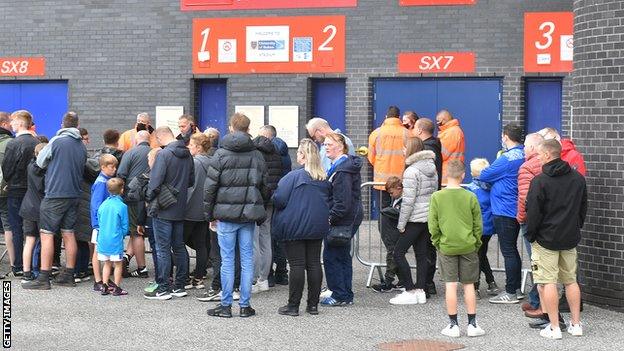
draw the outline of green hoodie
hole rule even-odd
[[[445,255],[464,255],[478,251],[481,245],[482,227],[482,220],[480,207],[476,196],[471,192],[462,188],[447,188],[436,192],[432,194],[428,220],[428,227],[431,234],[432,243],[438,251]]]

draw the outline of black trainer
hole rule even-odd
[[[231,306],[223,306],[219,304],[213,309],[208,309],[206,313],[210,316],[226,318],[232,318]]]
[[[384,283],[386,282],[379,284],[375,284],[370,287],[375,291],[381,293],[390,292],[394,290],[396,286],[394,284],[390,283]]]
[[[66,271],[63,271],[57,275],[54,280],[54,284],[56,285],[68,287],[75,287],[76,285],[73,275],[74,274],[71,274]]]
[[[284,306],[283,306],[278,309],[278,313],[281,315],[294,316],[299,316],[299,308],[294,306],[286,305]]]
[[[529,327],[535,329],[542,329],[547,326],[546,325],[550,324],[550,320],[547,318],[542,317],[542,318],[537,319],[534,321],[529,323]],[[559,315],[559,324],[561,329],[563,330],[567,327],[564,319],[562,315],[560,313]]]
[[[285,274],[276,275],[275,278],[275,284],[280,285],[288,285],[288,273],[283,273]]]
[[[38,278],[34,280],[26,282],[21,285],[23,289],[36,290],[50,290],[51,288],[50,282],[48,278],[44,277],[40,274]]]
[[[136,270],[131,272],[130,275],[131,277],[140,278],[148,278],[149,276],[148,271],[146,267],[141,268],[143,269],[137,268]]]
[[[425,288],[425,292],[430,295],[437,295],[437,291],[436,287],[434,283],[427,283]]]
[[[310,305],[306,307],[306,312],[311,315],[318,315],[319,313],[318,309],[318,305]]]
[[[242,307],[241,306],[239,315],[244,318],[254,316],[256,313],[254,309],[250,306],[248,307]]]

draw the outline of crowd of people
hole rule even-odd
[[[319,314],[318,305],[347,306],[354,303],[351,242],[364,217],[361,192],[363,158],[355,155],[353,143],[342,131],[333,129],[323,118],[312,118],[305,126],[310,137],[299,141],[294,171],[286,143],[277,136],[274,126],[264,125],[255,138],[249,135],[250,119],[238,112],[229,119],[229,133],[222,137],[214,127],[201,132],[190,114],[179,117],[177,137],[169,127],[152,128],[149,114],[139,113],[134,128],[122,133],[112,129],[104,131],[104,147],[89,156],[86,146],[91,138],[74,111],[64,114],[61,128],[51,140],[35,134],[33,115],[24,110],[0,114],[0,160],[1,166],[0,215],[12,269],[6,277],[21,277],[23,289],[48,290],[52,285],[73,286],[94,276],[93,290],[104,295],[127,295],[121,284],[126,277],[149,278],[145,254],[145,237],[150,241],[155,279],[146,285],[144,297],[153,301],[184,297],[189,289],[205,289],[197,300],[219,302],[207,311],[209,316],[231,318],[233,301],[239,300],[239,317],[254,316],[250,297],[278,285],[289,285],[288,303],[277,310],[280,315],[298,316],[305,283],[307,283],[306,313]],[[379,232],[387,250],[385,279],[371,288],[379,292],[399,292],[389,302],[396,305],[422,304],[438,292],[434,280],[437,264],[445,289],[449,323],[441,333],[454,338],[461,335],[457,314],[457,285],[461,282],[468,315],[467,336],[479,336],[486,333],[476,321],[476,300],[481,298],[480,275],[484,273],[491,304],[515,304],[524,298],[521,285],[521,260],[517,246],[518,235],[523,235],[531,258],[534,286],[522,308],[544,337],[560,340],[565,323],[558,309],[567,307],[572,312],[568,333],[582,336],[580,288],[576,282],[576,251],[587,206],[584,161],[570,140],[561,138],[556,130],[547,128],[523,137],[523,130],[515,124],[505,125],[501,136],[503,151],[491,164],[484,158],[470,160],[471,184],[462,184],[467,170],[464,164],[465,139],[458,120],[447,110],[439,111],[434,121],[390,105],[384,123],[369,135],[368,157],[380,200]],[[487,256],[489,240],[496,233],[505,265],[505,288],[497,287]],[[416,281],[406,256],[412,247],[416,258]],[[564,285],[568,306],[559,302],[557,282]],[[195,266],[191,273],[188,247],[196,251]],[[65,249],[65,265],[61,270],[61,240]],[[322,257],[327,287],[323,289]],[[212,280],[207,283],[207,269],[212,268]],[[134,257],[137,270],[128,270]]]

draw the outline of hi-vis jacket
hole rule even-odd
[[[385,182],[389,177],[394,176],[402,178],[403,172],[405,168],[405,158],[403,154],[403,150],[408,133],[399,118],[387,118],[380,127],[374,130],[369,137],[369,148],[368,159],[374,169],[374,182]],[[375,189],[384,190],[385,186],[375,186]]]
[[[442,184],[446,184],[447,165],[450,160],[459,160],[464,163],[465,148],[464,139],[464,134],[457,119],[453,119],[439,127],[438,139],[440,139],[442,146],[442,158],[443,162],[442,167]]]

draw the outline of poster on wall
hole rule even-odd
[[[265,108],[261,105],[236,105],[235,108],[235,113],[242,113],[246,115],[250,120],[249,134],[253,137],[257,136],[260,128],[264,125]]]
[[[573,23],[574,19],[573,12],[545,12],[541,13],[525,13],[524,20],[524,68],[525,72],[571,72],[573,69]]]
[[[181,10],[186,11],[234,10],[261,9],[294,8],[318,8],[341,7],[356,7],[358,0],[181,0]]]
[[[299,127],[298,123],[299,117],[299,113],[298,106],[269,106],[269,124],[275,127],[279,137],[286,142],[289,148],[294,148],[298,147],[299,139]]]
[[[478,0],[399,0],[400,6],[432,6],[453,5],[474,5]]]
[[[174,136],[176,136],[180,133],[179,130],[178,123],[179,117],[183,115],[184,111],[183,106],[156,106],[156,128],[163,126],[168,126],[173,132]]]
[[[224,74],[228,73],[241,74],[276,73],[341,73],[345,71],[345,35],[346,23],[345,16],[302,16],[296,17],[219,18],[193,19],[193,49],[192,54],[194,74]]]

